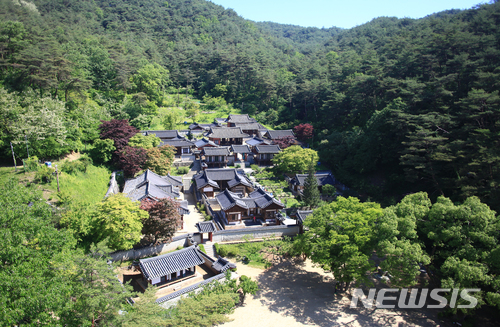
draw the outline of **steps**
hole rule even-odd
[[[213,244],[215,243],[207,241],[203,244],[203,245],[205,249],[207,255],[211,257],[212,258],[216,259],[217,257],[216,252],[215,254],[215,249]]]

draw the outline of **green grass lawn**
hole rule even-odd
[[[107,168],[103,167],[89,166],[86,173],[82,172],[72,175],[61,172],[59,180],[60,190],[72,198],[73,201],[89,203],[96,203],[102,201],[109,186],[111,171]],[[54,178],[49,184],[46,184],[47,188],[52,192],[51,196],[56,199],[57,183]]]

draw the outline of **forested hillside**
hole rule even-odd
[[[255,23],[241,18],[232,10],[202,0],[142,1],[107,0],[82,0],[48,1],[0,0],[0,71],[2,112],[0,122],[3,157],[9,158],[9,141],[20,150],[26,134],[41,156],[49,157],[84,148],[98,138],[99,119],[128,118],[139,128],[148,127],[161,108],[173,106],[165,95],[182,92],[214,105],[226,102],[276,128],[290,128],[301,122],[312,122],[316,132],[312,146],[320,150],[321,161],[329,165],[339,179],[361,194],[389,204],[394,203],[406,193],[423,190],[435,198],[441,194],[458,201],[475,194],[498,212],[500,175],[499,112],[500,4],[496,2],[465,11],[447,11],[421,19],[379,18],[350,30],[305,28],[269,23]],[[40,120],[46,122],[29,128],[31,123]]]

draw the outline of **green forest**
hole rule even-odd
[[[381,17],[349,30],[308,28],[270,23],[256,23],[239,17],[236,12],[203,0],[147,1],[43,1],[0,0],[0,94],[2,105],[0,124],[2,155],[5,160],[11,158],[9,142],[13,143],[18,158],[25,158],[24,143],[27,138],[38,157],[49,158],[84,149],[98,139],[99,120],[128,119],[137,128],[167,128],[166,117],[179,123],[188,118],[195,120],[200,101],[206,109],[222,107],[250,114],[274,129],[289,129],[301,122],[311,123],[316,131],[311,146],[320,150],[320,160],[330,168],[338,178],[361,196],[388,205],[394,204],[409,192],[427,191],[433,199],[443,195],[459,202],[474,194],[495,210],[499,209],[499,113],[500,3],[484,4],[470,10],[440,12],[418,20]],[[180,107],[186,109],[184,117],[173,117]]]
[[[478,296],[481,305],[500,306],[498,213],[500,209],[500,3],[496,1],[467,10],[449,10],[418,19],[381,17],[351,29],[320,29],[245,20],[234,11],[203,0],[33,0],[0,0],[0,161],[14,171],[12,152],[18,165],[29,156],[25,173],[40,160],[58,160],[75,151],[83,154],[80,160],[61,166],[63,191],[49,205],[41,198],[56,187],[52,172],[45,166],[32,175],[43,185],[43,195],[25,176],[2,184],[0,228],[0,326],[52,324],[69,325],[128,325],[151,310],[153,318],[162,314],[150,300],[125,317],[115,315],[130,294],[111,274],[100,240],[113,250],[131,248],[141,237],[140,227],[132,225],[147,215],[136,207],[126,208],[119,196],[103,202],[100,190],[107,187],[112,164],[121,164],[126,175],[133,175],[141,168],[119,161],[124,158],[139,158],[145,167],[169,171],[173,153],[158,147],[159,140],[134,135],[145,129],[185,129],[190,122],[207,122],[230,113],[246,113],[272,129],[290,129],[304,122],[313,125],[314,134],[308,145],[318,152],[321,167],[326,167],[357,196],[322,205],[305,225],[311,229],[294,240],[294,251],[316,260],[327,270],[339,269],[340,283],[364,280],[373,248],[390,257],[382,266],[401,280],[402,287],[413,285],[421,264],[437,272],[432,285],[484,288]],[[137,234],[128,243],[112,242],[116,231],[104,228],[118,220],[124,227],[118,208],[139,214],[129,220]],[[235,305],[233,288],[222,293],[226,313]],[[347,262],[358,267],[350,272],[338,268]],[[198,305],[209,305],[210,299],[202,293]],[[95,279],[95,273],[111,283],[103,285]],[[210,323],[226,319],[218,316]]]

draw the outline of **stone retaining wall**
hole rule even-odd
[[[187,246],[187,240],[188,234],[184,235],[178,236],[173,238],[172,242],[158,245],[154,246],[150,246],[138,249],[134,249],[112,253],[110,255],[112,261],[118,261],[135,260],[143,258],[149,257],[163,253],[164,252],[176,250],[179,246],[183,247]]]
[[[299,234],[299,226],[296,225],[292,226],[279,225],[279,226],[254,227],[248,228],[238,229],[219,231],[213,233],[213,242],[220,242],[235,241],[245,239],[243,237],[256,238],[280,237],[285,236],[294,236]]]

